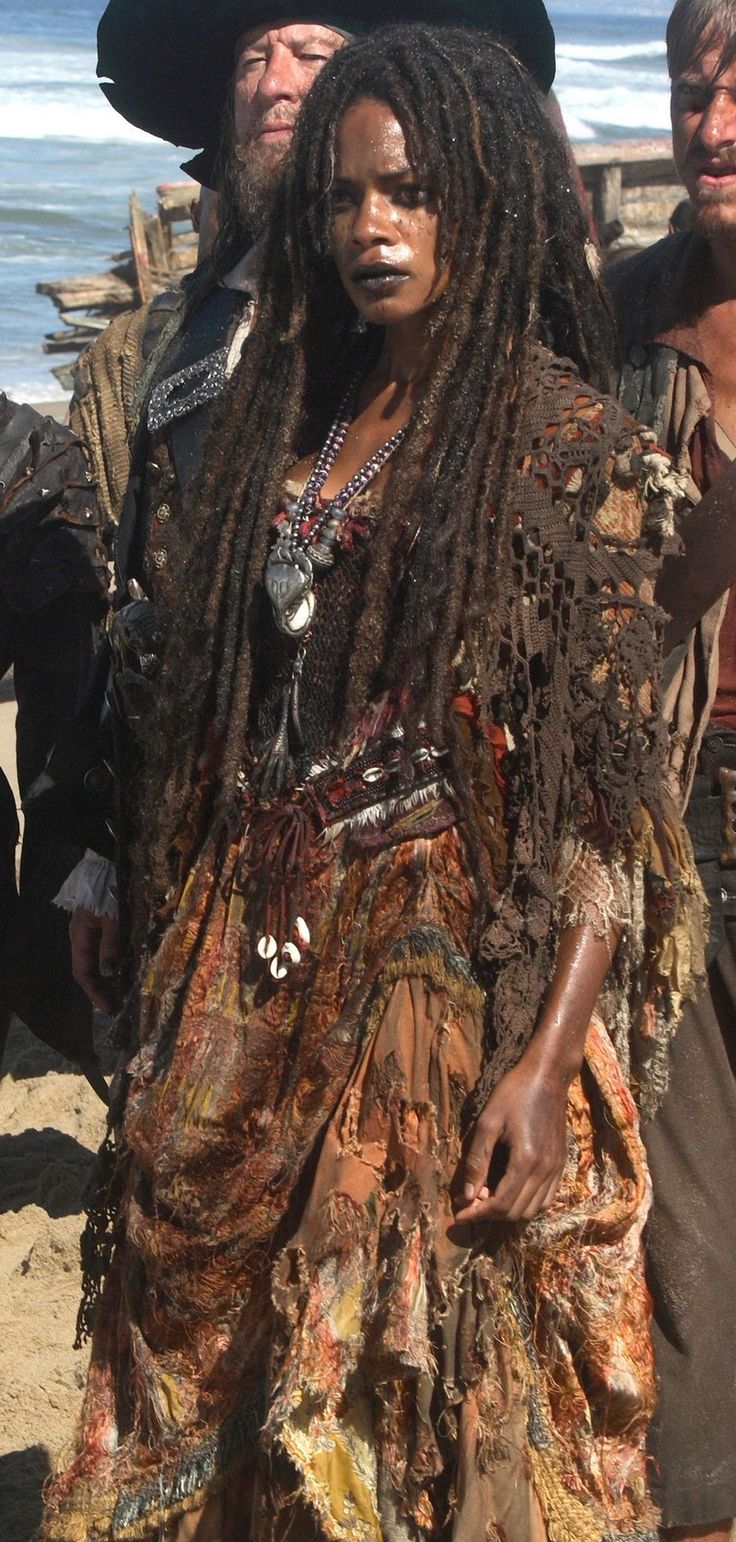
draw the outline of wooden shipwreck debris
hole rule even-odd
[[[625,140],[603,144],[593,142],[576,144],[574,148],[576,160],[602,242],[609,256],[620,256],[652,244],[668,233],[674,210],[687,197],[675,167],[670,136],[641,140]]]
[[[158,203],[156,215],[146,215],[135,193],[130,196],[130,249],[116,257],[109,271],[37,284],[37,292],[49,297],[57,309],[64,328],[46,335],[43,344],[44,352],[78,354],[118,314],[147,303],[162,290],[178,283],[183,275],[194,270],[197,254],[197,237],[193,223],[193,209],[199,198],[199,184],[191,182],[161,184],[157,190]],[[71,363],[52,370],[66,390],[71,386]]]
[[[78,353],[119,313],[146,303],[164,289],[176,284],[196,264],[197,238],[193,223],[193,210],[201,193],[197,183],[185,182],[159,185],[157,213],[147,215],[134,192],[130,199],[130,249],[118,257],[108,272],[39,284],[37,291],[48,296],[56,306],[64,329],[48,334],[43,345],[46,352]],[[675,169],[670,136],[643,140],[625,140],[603,144],[595,142],[577,143],[573,148],[585,191],[590,201],[595,225],[607,258],[613,261],[666,235],[675,209],[686,196]],[[65,388],[71,387],[71,364],[53,369]]]

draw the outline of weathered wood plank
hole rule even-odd
[[[125,307],[135,303],[135,291],[131,285],[114,273],[87,275],[40,283],[36,287],[38,293],[49,296],[60,310],[69,311],[93,308],[99,306]]]
[[[137,285],[141,304],[146,304],[153,298],[153,287],[151,279],[151,261],[146,232],[146,221],[136,193],[132,193],[129,200],[130,216],[129,228],[132,252],[135,265]]]
[[[185,221],[190,219],[191,203],[196,202],[200,191],[199,184],[191,181],[161,184],[157,188],[157,193],[159,213],[162,217],[166,216],[172,221]]]
[[[663,135],[640,140],[628,139],[604,142],[592,141],[578,141],[573,144],[574,158],[581,169],[590,166],[604,166],[615,162],[623,164],[634,163],[638,167],[649,162],[660,164],[670,162],[674,166],[671,135]]]
[[[671,217],[678,203],[686,196],[675,167],[670,135],[642,140],[624,140],[605,143],[586,142],[573,145],[576,161],[600,231],[617,222],[623,227],[623,233],[616,241],[611,253],[651,244],[667,233]]]

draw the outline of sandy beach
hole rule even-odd
[[[86,1354],[73,1351],[75,1321],[80,1289],[79,1246],[84,1194],[96,1149],[104,1132],[104,1110],[87,1082],[17,1023],[11,1031],[0,1075],[0,1511],[0,1542],[29,1542],[40,1520],[42,1485],[72,1435],[84,1384]],[[0,764],[14,782],[14,701],[8,680],[0,686]]]

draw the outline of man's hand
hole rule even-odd
[[[112,1016],[119,1006],[119,990],[118,973],[120,960],[119,937],[119,921],[106,916],[97,916],[84,906],[79,906],[73,912],[69,927],[73,976],[95,1007]]]
[[[567,1080],[537,1066],[533,1046],[516,1067],[506,1074],[495,1088],[477,1122],[459,1170],[456,1218],[458,1222],[516,1221],[530,1220],[551,1205],[563,1174],[566,1152],[566,1120]],[[495,1184],[490,1171],[504,1153],[509,1157],[506,1169]]]

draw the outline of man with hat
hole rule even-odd
[[[171,533],[179,503],[195,476],[217,398],[237,362],[253,320],[258,271],[258,239],[300,106],[322,65],[352,35],[395,20],[475,26],[499,35],[547,93],[555,73],[554,34],[542,0],[425,0],[338,0],[325,6],[298,0],[270,15],[267,0],[219,0],[207,7],[195,0],[110,0],[98,30],[98,68],[108,100],[130,122],[178,145],[203,149],[186,167],[220,192],[220,232],[210,257],[172,302],[170,296],[140,319],[115,322],[87,357],[72,423],[85,442],[99,483],[109,488],[110,445],[94,382],[115,380],[114,399],[136,417],[131,466],[116,544],[116,596],[120,610],[112,632],[116,661],[115,706],[128,721],[142,721],[140,702],[152,688],[151,600],[165,583]],[[73,914],[70,927],[74,976],[96,1005],[108,1011],[114,1006],[118,947],[113,859],[124,847],[124,809],[111,819],[112,779],[109,766],[117,760],[123,786],[129,783],[118,748],[102,742],[98,727],[108,668],[103,657],[85,724],[77,723],[73,739],[58,746],[34,793],[56,801],[66,825],[74,828],[89,852],[61,889],[56,902]],[[120,448],[119,416],[110,435]],[[134,391],[131,381],[143,363],[143,376]]]

